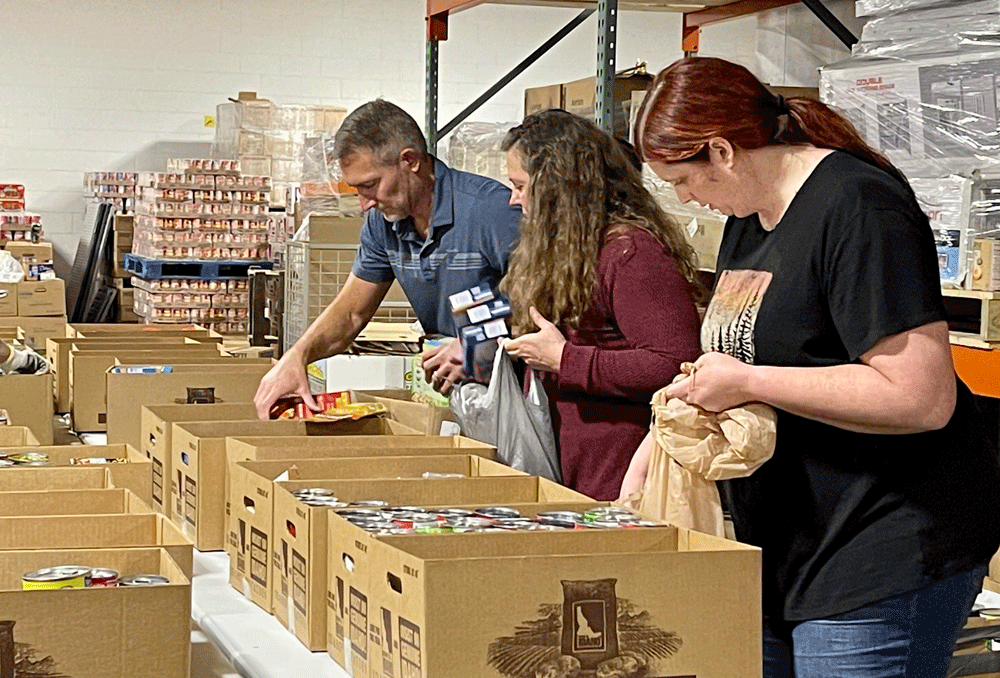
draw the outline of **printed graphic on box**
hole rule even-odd
[[[652,661],[669,657],[680,649],[683,640],[675,633],[654,626],[648,612],[640,610],[630,601],[618,598],[615,591],[616,578],[591,581],[562,581],[563,604],[542,604],[539,608],[539,619],[524,621],[514,632],[513,636],[499,638],[489,646],[488,663],[507,678],[581,678],[594,675],[621,678],[654,678],[650,671]],[[400,643],[407,637],[419,637],[419,630],[400,619]],[[403,652],[404,665],[408,653]],[[418,649],[413,655],[420,657]]]
[[[56,670],[56,663],[52,656],[38,657],[38,653],[30,644],[18,643],[14,641],[13,629],[15,621],[6,620],[0,622],[0,678],[70,678]]]

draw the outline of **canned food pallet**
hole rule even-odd
[[[192,278],[213,280],[247,278],[251,267],[269,269],[273,268],[273,263],[265,260],[253,261],[223,260],[157,260],[149,259],[128,253],[125,258],[125,270],[136,276],[148,280],[156,280],[170,278]]]

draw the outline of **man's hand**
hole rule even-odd
[[[530,368],[556,373],[560,372],[563,349],[566,343],[565,337],[554,324],[541,316],[534,307],[529,307],[529,313],[532,321],[540,328],[538,332],[523,335],[517,338],[503,343],[503,348],[510,356],[523,359]]]
[[[320,410],[311,394],[307,376],[302,360],[298,355],[290,352],[285,354],[282,358],[262,379],[254,399],[258,416],[262,420],[270,419],[270,410],[273,404],[282,396],[293,394],[300,396],[308,407],[315,412]]]
[[[454,386],[465,377],[460,340],[456,339],[443,345],[426,350],[422,356],[422,364],[427,380],[435,390],[445,395],[449,394]]]

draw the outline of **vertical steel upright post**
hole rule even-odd
[[[438,132],[437,123],[438,119],[439,49],[439,40],[428,38],[426,43],[425,68],[425,126],[428,151],[433,154],[437,155]]]
[[[598,26],[597,67],[595,101],[595,121],[599,127],[610,133],[614,132],[615,125],[614,96],[614,80],[616,69],[616,57],[618,0],[598,0]]]

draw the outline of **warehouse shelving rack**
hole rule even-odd
[[[427,0],[426,14],[425,109],[427,139],[430,148],[436,148],[437,142],[595,12],[598,16],[596,98],[595,120],[605,129],[610,129],[613,121],[611,80],[614,76],[617,17],[618,10],[665,11],[683,14],[681,44],[686,56],[699,52],[701,28],[705,25],[798,3],[803,4],[849,48],[858,40],[819,0],[690,0],[488,0]],[[497,4],[578,8],[580,13],[450,121],[438,128],[439,43],[448,39],[449,15],[484,4]],[[952,350],[957,372],[976,394],[1000,399],[1000,344],[977,343],[952,334]]]
[[[699,2],[683,0],[538,0],[427,0],[426,18],[425,105],[426,134],[429,147],[436,148],[437,142],[595,12],[598,16],[595,120],[603,129],[610,130],[613,123],[613,90],[610,85],[615,73],[617,18],[619,10],[665,11],[683,13],[682,46],[686,54],[698,53],[701,27],[712,23],[802,2],[849,48],[858,40],[819,0],[704,0]],[[579,8],[580,13],[444,126],[438,128],[439,43],[448,39],[448,21],[451,14],[489,3],[498,4]]]

